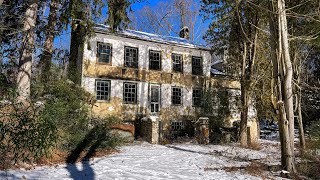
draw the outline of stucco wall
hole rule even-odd
[[[102,116],[115,115],[120,117],[125,120],[134,120],[143,116],[150,114],[149,91],[150,84],[156,84],[160,85],[161,93],[161,109],[159,115],[165,126],[167,122],[174,119],[191,118],[196,115],[195,111],[200,109],[192,106],[192,89],[202,87],[206,84],[210,83],[214,86],[223,87],[229,89],[234,89],[239,88],[239,82],[231,80],[212,78],[210,76],[210,69],[211,55],[209,50],[198,49],[176,46],[168,44],[157,43],[105,34],[96,34],[96,36],[92,37],[89,42],[85,43],[82,70],[82,86],[93,95],[95,95],[95,80],[98,79],[110,80],[111,84],[111,90],[110,101],[98,101],[93,107],[93,113],[97,116]],[[97,42],[112,43],[112,61],[111,65],[102,64],[97,62]],[[135,82],[138,85],[137,104],[123,104],[123,82]],[[132,68],[124,67],[124,46],[138,47],[138,69]],[[149,70],[149,50],[161,51],[162,62],[161,63],[161,71]],[[176,73],[172,72],[172,64],[171,53],[181,54],[183,57],[183,73]],[[192,75],[192,56],[199,56],[203,58],[203,76],[198,76]],[[182,105],[177,106],[171,104],[171,91],[173,86],[177,86],[182,88]]]

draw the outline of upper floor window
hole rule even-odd
[[[124,82],[123,93],[123,97],[124,103],[133,104],[137,103],[137,84],[135,83],[130,83],[126,82],[125,84]]]
[[[150,50],[149,53],[149,69],[152,70],[161,70],[161,53],[160,51],[156,51]]]
[[[200,57],[192,56],[192,74],[195,75],[202,75],[203,73],[203,66],[202,57]]]
[[[202,89],[198,88],[197,89],[193,89],[192,96],[192,100],[193,106],[201,106],[202,91]]]
[[[99,41],[97,49],[98,53],[97,51],[98,58],[98,62],[107,63],[111,63],[112,52],[112,48],[111,44],[105,43],[100,43]]]
[[[182,103],[182,88],[180,87],[172,87],[172,104],[175,105],[181,105]]]
[[[104,100],[109,101],[110,99],[110,81],[108,80],[103,80],[97,79],[96,82],[96,99],[99,100]]]
[[[183,64],[182,55],[176,54],[172,54],[173,70],[175,72],[183,72]]]
[[[127,47],[126,45],[125,50],[125,54],[124,65],[127,67],[138,68],[138,48],[131,47]]]

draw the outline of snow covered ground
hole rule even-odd
[[[102,179],[190,179],[194,180],[199,179],[262,179],[262,173],[252,177],[246,170],[240,170],[241,168],[249,165],[253,160],[269,164],[279,164],[280,152],[277,142],[265,141],[261,141],[262,150],[258,151],[240,148],[234,145],[200,145],[188,143],[163,145],[154,145],[143,142],[136,142],[130,145],[124,146],[120,148],[120,153],[87,161],[73,165],[60,165],[53,167],[37,167],[31,170],[18,169],[18,170],[0,171],[0,179],[75,179],[79,180]],[[236,167],[235,171],[226,171],[225,167]],[[271,173],[265,172],[267,178],[276,178]]]

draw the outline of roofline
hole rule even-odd
[[[161,42],[154,40],[149,40],[133,36],[125,35],[126,34],[115,33],[107,32],[102,30],[96,29],[94,29],[95,34],[96,33],[99,33],[104,34],[117,36],[122,37],[133,39],[149,42],[152,42],[160,44],[173,45],[180,47],[188,48],[193,49],[209,51],[211,52],[211,48],[201,47],[195,47],[183,45],[178,43],[168,42]]]

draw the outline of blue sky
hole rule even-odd
[[[61,35],[55,38],[54,42],[54,46],[57,48],[65,49],[69,49],[70,43],[70,36],[71,32],[69,27],[67,30],[63,31]],[[156,11],[156,5],[161,1],[155,0],[143,0],[143,2],[138,3],[134,3],[131,8],[133,10],[131,11],[136,11],[144,7],[145,6],[149,6]],[[107,12],[107,8],[103,8],[102,13],[103,17],[100,19],[99,19],[97,23],[103,23],[103,20],[106,16]],[[162,0],[162,2],[169,1],[173,1],[171,0]],[[204,23],[207,25],[204,26],[208,26],[208,23]],[[200,1],[199,2],[200,4]]]

